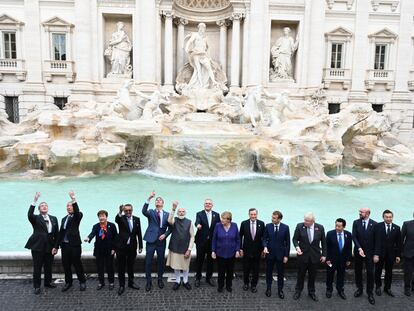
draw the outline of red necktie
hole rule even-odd
[[[160,211],[157,211],[157,218],[159,225],[161,222],[160,215]]]

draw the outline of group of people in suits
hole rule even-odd
[[[276,265],[278,297],[284,299],[284,271],[290,255],[291,241],[296,252],[298,272],[293,300],[300,299],[306,277],[308,273],[307,287],[309,298],[318,301],[315,291],[315,281],[320,265],[326,266],[326,298],[332,298],[334,278],[339,298],[345,299],[344,282],[346,269],[354,262],[356,291],[353,296],[360,297],[363,293],[363,266],[366,271],[366,291],[369,303],[375,304],[374,291],[379,297],[383,293],[394,298],[391,288],[393,266],[404,258],[404,294],[410,296],[414,288],[414,220],[404,222],[402,229],[393,222],[393,214],[389,209],[383,212],[383,221],[377,223],[370,217],[370,208],[360,208],[358,219],[353,222],[352,232],[346,230],[346,221],[341,218],[336,219],[334,229],[325,233],[324,227],[316,222],[313,213],[304,214],[304,221],[297,225],[291,240],[289,225],[282,223],[283,215],[280,211],[273,211],[269,225],[258,219],[258,211],[254,208],[249,209],[249,218],[241,223],[240,230],[228,211],[219,214],[213,210],[213,201],[209,199],[204,200],[204,209],[196,214],[195,223],[188,219],[184,208],[178,208],[178,202],[173,202],[171,212],[164,211],[164,200],[152,191],[142,209],[142,213],[148,220],[148,226],[142,238],[140,218],[133,215],[133,206],[129,204],[121,205],[115,219],[116,225],[108,221],[108,211],[100,210],[97,214],[99,221],[84,241],[89,242],[95,239],[94,252],[99,280],[98,291],[105,286],[104,271],[108,272],[109,290],[114,288],[114,258],[116,254],[119,286],[118,294],[122,295],[125,290],[125,271],[128,275],[128,288],[140,289],[134,281],[134,265],[137,254],[143,251],[143,239],[146,243],[145,267],[146,291],[151,291],[153,285],[151,274],[155,252],[157,256],[157,284],[160,289],[164,288],[163,276],[165,267],[165,253],[167,245],[167,237],[171,235],[167,260],[166,264],[174,270],[176,278],[173,289],[178,290],[181,285],[190,291],[188,276],[192,247],[196,244],[196,262],[195,287],[200,287],[203,268],[206,262],[205,282],[211,286],[217,286],[212,278],[215,261],[218,269],[217,292],[232,291],[235,259],[241,257],[243,268],[243,290],[257,293],[261,257],[266,259],[266,297],[272,296],[273,271]],[[66,204],[67,215],[63,218],[59,230],[57,218],[48,214],[48,204],[43,202],[38,205],[39,214],[35,216],[34,211],[40,193],[36,193],[34,200],[29,209],[28,218],[33,228],[33,233],[25,246],[32,251],[34,294],[40,294],[41,271],[44,267],[44,286],[53,288],[52,277],[53,259],[60,247],[62,251],[62,262],[65,273],[65,284],[61,291],[66,291],[72,287],[72,265],[77,275],[81,291],[86,290],[86,280],[81,260],[81,244],[79,226],[82,216],[73,191],[68,194],[72,200]],[[148,206],[155,197],[154,209]],[[384,287],[381,278],[385,268]]]

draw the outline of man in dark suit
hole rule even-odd
[[[325,262],[327,250],[326,247],[326,241],[324,228],[322,225],[315,223],[315,217],[311,212],[304,215],[304,222],[297,225],[293,238],[293,243],[297,252],[298,272],[297,282],[295,288],[294,301],[299,299],[304,286],[304,281],[307,270],[308,272],[308,293],[311,299],[318,302],[315,292],[315,282],[318,264]]]
[[[283,217],[282,213],[278,211],[274,211],[272,215],[272,223],[266,225],[263,239],[264,253],[266,256],[266,281],[267,287],[266,294],[267,298],[271,296],[271,289],[273,278],[273,270],[275,263],[276,265],[278,280],[278,295],[280,299],[284,299],[283,287],[284,285],[284,266],[288,261],[290,250],[290,234],[289,227],[281,222]]]
[[[241,242],[240,251],[243,258],[243,275],[244,283],[243,290],[247,291],[249,289],[249,285],[250,273],[251,275],[251,291],[256,294],[259,274],[260,259],[263,249],[262,240],[265,226],[263,221],[257,220],[257,211],[254,207],[249,210],[249,219],[242,222],[241,224],[239,233]]]
[[[374,227],[376,224],[375,220],[370,219],[370,208],[361,208],[359,211],[359,219],[355,220],[353,223],[352,233],[354,245],[354,257],[355,281],[357,288],[354,294],[354,297],[360,297],[363,292],[363,277],[362,279],[363,264],[365,263],[367,279],[367,285],[366,290],[368,297],[369,304],[375,304],[375,299],[373,295],[374,281],[374,265],[373,261],[374,243]]]
[[[346,226],[346,222],[343,218],[338,218],[335,223],[335,229],[328,232],[326,237],[327,249],[327,256],[326,260],[327,266],[326,295],[327,299],[332,297],[334,274],[337,273],[336,288],[339,296],[345,300],[346,296],[344,290],[344,279],[346,267],[350,267],[352,256],[352,234],[348,231],[344,230]]]
[[[381,275],[385,265],[384,291],[388,296],[395,297],[391,290],[392,278],[392,270],[395,263],[400,263],[401,253],[401,234],[400,227],[394,224],[393,223],[393,213],[389,210],[385,210],[383,213],[383,222],[376,224],[374,229],[375,239],[375,247],[373,260],[375,264],[375,279],[376,289],[375,291],[378,296],[382,295],[381,288],[382,284],[381,279]]]
[[[28,218],[33,228],[33,232],[26,244],[24,248],[31,249],[33,264],[33,278],[34,292],[36,295],[40,294],[41,276],[42,266],[44,269],[44,287],[53,288],[57,287],[52,282],[52,266],[54,258],[54,254],[52,254],[52,250],[58,238],[58,222],[56,217],[48,214],[48,206],[46,202],[40,203],[38,207],[39,212],[38,216],[34,214],[35,205],[40,195],[39,191],[35,195],[34,200],[29,209],[28,214]]]
[[[81,259],[81,240],[79,232],[79,226],[82,219],[83,215],[80,211],[73,190],[69,194],[72,201],[67,203],[67,215],[62,220],[58,239],[55,245],[54,253],[56,253],[58,248],[61,247],[62,251],[62,262],[65,274],[65,284],[61,291],[64,292],[71,288],[73,280],[72,275],[72,265],[74,266],[80,285],[80,290],[83,291],[86,289],[86,279]]]
[[[414,220],[404,222],[402,228],[401,232],[402,236],[402,242],[403,246],[402,247],[404,259],[404,294],[407,296],[411,296],[411,291],[414,291],[414,280],[413,276],[414,268]]]
[[[117,237],[116,246],[117,251],[116,251],[118,263],[118,274],[119,284],[118,295],[122,295],[125,289],[125,270],[127,270],[128,276],[128,287],[134,289],[138,290],[139,286],[134,283],[134,265],[137,254],[137,247],[140,254],[143,248],[143,244],[141,226],[139,217],[133,216],[133,206],[130,204],[120,205],[119,213],[115,216],[115,221],[118,225],[118,229],[119,233]],[[138,237],[138,243],[136,242]]]
[[[206,199],[204,203],[204,209],[196,214],[196,219],[195,224],[197,231],[195,236],[196,250],[196,274],[195,287],[199,287],[202,274],[202,270],[205,258],[207,263],[206,272],[206,282],[212,286],[216,286],[212,278],[213,270],[213,266],[214,262],[211,256],[212,238],[214,230],[216,224],[220,222],[220,217],[218,213],[212,210],[213,206],[213,203],[211,199]]]
[[[142,211],[143,215],[148,218],[148,227],[143,238],[146,242],[145,273],[146,271],[146,291],[150,291],[152,288],[152,284],[151,271],[152,263],[155,252],[157,252],[158,287],[161,289],[165,287],[162,279],[165,267],[165,259],[166,239],[171,233],[170,224],[169,226],[168,219],[169,213],[164,211],[163,212],[164,200],[160,197],[155,198],[155,209],[148,209],[151,199],[155,197],[155,192],[153,191],[144,205]]]

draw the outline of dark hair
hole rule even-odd
[[[160,199],[164,204],[164,199],[161,197],[157,197],[156,200]]]
[[[105,210],[99,210],[97,213],[98,218],[101,214],[105,214],[106,217],[108,217],[108,212]]]
[[[393,212],[387,209],[386,211],[385,209],[382,215],[384,217],[385,214],[389,214],[393,215]]]
[[[255,208],[250,208],[248,211],[250,215],[250,212],[255,211],[257,212],[257,209]]]
[[[123,205],[124,209],[126,207],[131,207],[132,210],[133,208],[132,204],[128,203]]]
[[[279,211],[275,211],[271,214],[277,216],[279,220],[280,219],[283,219],[283,214]]]
[[[342,224],[345,229],[346,225],[346,220],[342,218],[337,218],[335,222],[339,222],[342,223]]]

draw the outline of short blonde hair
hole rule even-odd
[[[231,222],[232,220],[232,213],[228,211],[226,211],[221,214],[221,218],[228,218]]]

